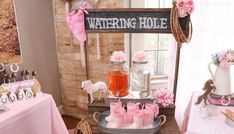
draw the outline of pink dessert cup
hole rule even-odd
[[[154,114],[155,116],[154,111],[146,109],[143,110],[144,114],[143,122],[144,126],[152,125],[154,121]]]
[[[156,104],[146,103],[145,105],[145,109],[150,111],[154,111],[154,115],[156,115],[153,117],[157,117],[159,113],[159,108],[158,104]]]
[[[111,102],[110,105],[110,115],[105,118],[106,121],[109,122],[113,121],[113,117],[112,119],[113,116],[113,113],[114,111],[122,109],[122,103],[120,102]]]
[[[133,115],[133,122],[130,126],[129,128],[136,129],[137,127],[137,129],[145,127],[144,126],[143,119],[144,117],[143,110],[138,110],[140,109],[136,110],[135,111]]]
[[[130,124],[133,123],[133,115],[136,110],[138,110],[138,105],[137,105],[134,103],[128,103],[127,106],[127,111],[124,117],[124,121],[126,124]]]

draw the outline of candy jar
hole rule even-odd
[[[144,52],[140,51],[136,53],[135,52],[133,59],[133,64],[131,70],[131,87],[132,91],[145,91],[149,90],[150,74],[150,72],[148,68],[148,61],[146,60],[146,56]]]
[[[128,73],[127,68],[125,64],[126,60],[126,56],[122,51],[113,52],[113,53],[111,57],[111,65],[110,70],[108,74],[109,86],[109,93],[113,96],[122,97],[128,95]]]

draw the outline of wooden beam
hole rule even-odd
[[[173,89],[174,99],[174,103],[176,99],[177,87],[178,79],[179,69],[180,55],[180,51],[182,44],[178,44],[177,42],[177,46],[176,59],[175,68],[174,83]]]

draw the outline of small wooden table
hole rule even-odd
[[[167,119],[166,123],[161,127],[160,132],[157,133],[160,134],[180,134],[180,130],[178,126],[174,117],[175,110],[175,106],[173,105],[169,107],[160,107],[160,113],[158,114],[162,114],[166,115]],[[109,106],[106,106],[104,102],[105,101],[101,101],[97,102],[97,101],[90,104],[88,104],[88,121],[91,127],[93,134],[104,134],[99,128],[97,123],[93,120],[93,113],[96,112],[102,112],[108,110],[109,110]]]

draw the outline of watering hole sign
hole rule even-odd
[[[145,9],[147,8],[139,9],[135,9],[128,8],[126,9],[104,9],[88,10],[89,14],[85,16],[85,27],[88,32],[116,32],[137,33],[151,33],[149,32],[156,33],[171,33],[170,24],[170,15],[171,9],[167,8],[158,9]]]

